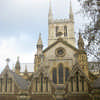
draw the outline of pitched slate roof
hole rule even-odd
[[[76,63],[73,67],[71,73],[68,78],[68,80],[73,76],[74,76],[77,71],[80,71],[80,75],[83,76],[89,81],[89,79],[85,74],[78,63]]]
[[[20,88],[24,90],[27,90],[30,84],[30,82],[24,79],[20,76],[18,75],[14,72],[10,71],[14,78],[14,79],[17,83]]]
[[[30,85],[30,81],[28,81],[24,79],[20,76],[16,74],[16,73],[9,69],[9,68],[8,64],[3,71],[0,76],[5,75],[5,73],[9,73],[13,76],[14,80],[17,84],[20,89],[24,90],[28,89],[29,85]]]
[[[93,85],[92,85],[94,89],[100,89],[100,77],[96,79],[93,83]]]

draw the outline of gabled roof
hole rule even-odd
[[[1,74],[0,77],[4,75],[6,74],[4,73],[10,73],[12,76],[15,82],[18,86],[20,89],[24,90],[28,89],[28,88],[30,84],[30,83],[31,82],[27,81],[20,76],[16,74],[16,73],[9,69],[9,66],[7,65]]]
[[[80,75],[83,76],[89,81],[89,79],[88,78],[82,70],[78,63],[74,65],[72,69],[72,71],[68,79],[69,79],[74,76],[76,72],[80,72]]]
[[[62,38],[58,38],[60,39],[56,39],[58,40],[46,48],[43,52],[44,53],[54,46],[55,45],[61,42],[62,43],[67,46],[71,48],[76,51],[78,51],[78,49],[71,45],[66,41],[65,42]]]

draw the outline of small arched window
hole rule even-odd
[[[6,72],[5,77],[6,80],[5,85],[5,92],[7,92],[7,90],[8,84],[7,86],[8,80],[8,74]]]
[[[36,93],[38,89],[38,87],[37,89],[38,85],[38,80],[36,78]]]
[[[78,93],[79,91],[79,76],[78,75],[79,73],[77,71],[76,76],[76,87]]]
[[[63,65],[61,64],[59,64],[59,84],[63,84]]]
[[[43,92],[43,74],[41,74],[41,92]]]
[[[67,26],[64,26],[64,36],[67,36]]]
[[[73,78],[71,78],[71,90],[73,93]]]
[[[2,87],[3,79],[0,79],[0,92],[2,92]]]
[[[10,83],[10,92],[12,92],[12,79],[9,79]]]
[[[56,37],[60,35],[58,33],[59,27],[60,26],[56,26]]]
[[[46,80],[46,90],[48,93],[48,77]]]
[[[57,69],[55,68],[54,67],[53,72],[52,78],[54,83],[57,83]]]
[[[69,75],[69,71],[67,67],[65,70],[65,81],[67,81]]]
[[[82,79],[82,90],[84,93],[84,79]]]

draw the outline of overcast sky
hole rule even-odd
[[[5,60],[7,57],[10,58],[10,68],[12,68],[16,61],[18,55],[19,57],[20,55],[20,62],[23,63],[33,63],[34,59],[34,55],[36,51],[36,45],[39,33],[40,32],[42,33],[42,37],[44,46],[45,48],[47,46],[48,32],[48,16],[49,0],[0,0],[0,70],[2,71],[4,68],[6,64]],[[68,0],[52,0],[52,5],[54,16],[54,18],[68,18],[69,9],[69,5],[70,1]],[[78,11],[79,11],[79,5],[77,1],[78,0],[72,0],[73,10],[76,24],[75,25],[75,31],[77,31],[79,22],[79,18],[76,17],[78,16],[74,14]],[[28,69],[29,71],[32,69]]]

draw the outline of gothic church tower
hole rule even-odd
[[[53,14],[52,9],[51,0],[50,1],[49,9],[48,20],[48,27],[49,31],[48,34],[49,32],[48,39],[48,46],[55,42],[58,38],[61,38],[66,41],[70,44],[74,46],[75,47],[76,46],[75,41],[74,26],[74,21],[72,7],[71,0],[70,2],[69,17],[69,19],[55,19],[53,18]]]

